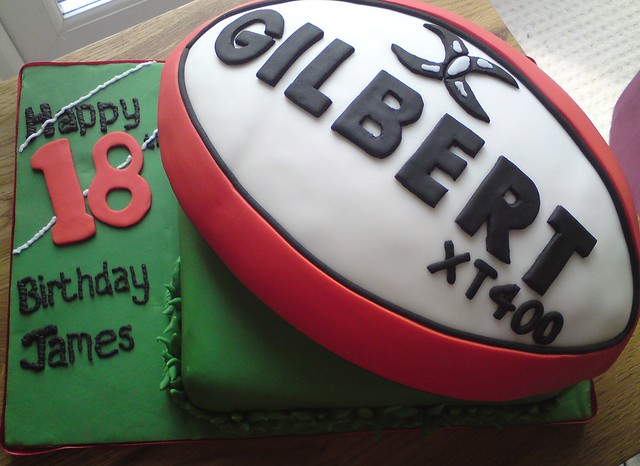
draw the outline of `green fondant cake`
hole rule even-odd
[[[386,428],[423,428],[454,425],[493,425],[577,421],[591,416],[591,383],[585,382],[563,391],[504,404],[476,403],[439,396],[406,387],[375,375],[342,359],[300,333],[256,298],[233,276],[182,213],[179,219],[181,260],[169,288],[166,312],[171,322],[162,339],[167,346],[164,387],[176,403],[199,418],[207,420],[229,434],[317,433],[358,429],[378,430]]]

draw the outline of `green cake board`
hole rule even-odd
[[[423,404],[434,417],[432,424],[495,424],[579,421],[591,417],[591,382],[584,382],[548,400],[534,400],[497,407],[462,404],[395,385],[343,361],[296,332],[252,297],[224,267],[185,218],[179,221],[180,211],[163,171],[157,140],[143,151],[144,165],[140,174],[149,184],[153,199],[147,215],[131,227],[115,227],[96,219],[96,235],[72,244],[55,246],[47,227],[54,213],[43,171],[31,169],[31,158],[46,144],[63,138],[69,141],[75,173],[82,189],[88,188],[96,175],[91,155],[95,145],[106,132],[125,131],[141,145],[156,129],[157,93],[162,64],[116,63],[88,64],[42,64],[22,69],[17,128],[18,148],[27,140],[27,108],[37,116],[46,102],[54,113],[83,97],[82,102],[56,119],[53,136],[39,135],[17,153],[13,248],[21,251],[13,255],[10,294],[6,395],[3,427],[5,447],[12,451],[53,448],[62,446],[144,442],[352,430],[394,427],[398,417],[415,417],[415,411],[399,409],[398,399],[408,403],[406,407]],[[168,352],[158,335],[169,341],[179,321],[166,314],[166,284],[171,281],[180,247],[184,255],[185,299],[194,294],[196,305],[183,312],[186,340],[198,345],[178,347],[204,356],[192,370],[205,372],[220,388],[208,413],[185,399],[177,363],[168,368]],[[118,190],[108,195],[108,203],[116,210],[127,206],[132,195]],[[391,421],[362,422],[376,415],[378,408],[396,412]],[[116,167],[127,157],[121,148],[110,151],[109,162]],[[78,297],[79,276],[90,275],[97,292],[90,296],[87,277],[82,280],[83,298]],[[46,297],[51,282],[52,303],[36,305],[42,284]],[[40,371],[27,366],[38,363],[38,346],[45,350]],[[76,117],[84,104],[84,135]],[[327,412],[312,407],[336,408],[330,413],[331,423],[326,423]],[[134,98],[139,102],[139,122],[134,115]],[[198,303],[212,302],[215,313]],[[95,110],[95,124],[91,124],[90,106]],[[332,371],[345,381],[336,385]],[[238,396],[244,386],[253,391]],[[169,287],[175,293],[180,286]]]

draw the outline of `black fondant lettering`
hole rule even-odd
[[[42,275],[38,275],[38,282],[40,294],[41,306],[45,309],[49,307],[49,305],[46,292],[46,286],[44,282],[44,278]]]
[[[94,297],[95,293],[94,290],[93,277],[88,274],[82,274],[81,268],[76,268],[77,279],[78,297],[81,301],[84,297],[84,287],[83,285],[85,281],[88,283],[88,288],[90,296]]]
[[[487,278],[491,278],[495,280],[498,276],[497,270],[490,265],[481,259],[477,259],[474,261],[474,265],[478,271],[472,283],[468,289],[465,295],[469,300],[473,299],[477,293],[480,287],[484,282]]]
[[[520,291],[521,288],[515,284],[509,284],[505,285],[501,285],[492,287],[489,293],[490,299],[499,305],[493,314],[494,319],[500,320],[509,312],[515,312],[516,306],[512,303],[514,298]]]
[[[77,299],[78,296],[76,292],[71,295],[67,295],[67,286],[73,282],[69,277],[68,279],[62,271],[60,274],[61,291],[62,297],[65,302],[71,302]]]
[[[532,335],[535,342],[542,345],[550,344],[554,341],[562,329],[563,328],[564,320],[562,314],[556,311],[551,311],[551,312],[544,314],[535,328]]]
[[[94,106],[90,104],[80,104],[75,107],[78,124],[81,136],[85,136],[87,128],[94,127],[96,122],[96,112]],[[85,120],[84,114],[85,110],[89,112],[89,121]]]
[[[444,242],[445,258],[443,261],[433,263],[427,266],[428,271],[432,274],[443,270],[447,270],[447,282],[452,285],[456,282],[456,267],[459,265],[470,261],[470,253],[464,253],[459,255],[455,255],[454,250],[454,243],[450,239]]]
[[[61,134],[66,134],[78,131],[79,129],[77,120],[76,115],[72,109],[68,109],[58,118],[58,129]]]
[[[50,306],[54,306],[54,291],[53,293],[54,288],[58,288],[62,293],[63,286],[61,281],[57,280],[51,280],[47,282],[47,297],[48,305]]]
[[[514,332],[519,335],[524,335],[534,330],[540,321],[544,313],[544,307],[538,300],[531,300],[520,305],[514,313],[511,322],[511,327]],[[533,315],[529,319],[527,323],[523,324],[524,317],[529,311],[533,311]]]
[[[142,289],[144,293],[142,298],[132,296],[132,301],[136,304],[142,305],[147,303],[149,296],[150,287],[147,273],[146,264],[141,265],[143,281],[141,283],[137,280],[135,272],[132,266],[130,268],[131,281],[133,286],[138,289]]]
[[[519,88],[518,84],[512,76],[498,65],[479,57],[469,56],[469,51],[461,38],[437,25],[425,22],[424,27],[433,32],[439,37],[444,47],[444,61],[436,62],[419,57],[410,53],[396,44],[392,44],[391,49],[402,65],[412,72],[419,75],[434,79],[443,80],[446,88],[455,101],[468,113],[472,116],[488,123],[490,119],[480,104],[467,80],[467,74],[476,73],[497,78],[514,87]]]
[[[128,123],[123,126],[128,131],[135,128],[139,126],[140,122],[140,108],[138,99],[134,97],[132,100],[134,110],[133,114],[129,114],[127,105],[124,99],[120,99],[120,105],[125,119],[129,120],[133,120],[133,123]]]
[[[50,349],[47,360],[49,367],[55,368],[56,367],[68,367],[67,358],[66,347],[65,342],[63,338],[58,336],[49,338],[48,343],[51,349]]]
[[[332,125],[332,129],[374,157],[383,158],[391,154],[400,144],[402,137],[402,127],[417,121],[423,110],[423,101],[421,95],[385,71],[381,71],[347,108]],[[375,136],[362,126],[366,119],[371,120],[381,128],[380,135]],[[391,96],[399,102],[399,108],[393,108],[385,102],[386,96]]]
[[[115,278],[113,285],[116,292],[126,292],[130,291],[130,288],[127,271],[124,267],[117,267],[112,269],[112,273],[114,274]]]
[[[130,351],[134,349],[135,343],[133,337],[131,336],[132,326],[131,324],[120,327],[118,334],[122,341],[120,341],[118,345],[121,350],[125,351]]]
[[[109,125],[113,124],[118,118],[119,114],[118,106],[110,102],[98,102],[97,106],[99,115],[100,129],[102,133],[107,133]],[[109,119],[107,116],[107,110],[111,111],[111,116]]]
[[[91,335],[83,332],[81,333],[67,333],[67,346],[69,363],[73,364],[75,361],[75,355],[74,342],[77,342],[77,347],[78,353],[83,353],[83,339],[86,345],[88,361],[93,361],[93,356],[92,352],[93,344]]]
[[[97,356],[102,359],[106,359],[114,356],[118,353],[118,349],[114,348],[108,351],[105,351],[104,347],[114,343],[117,339],[116,332],[110,329],[99,331],[95,338],[95,351]]]
[[[41,304],[41,299],[37,289],[37,281],[32,277],[28,276],[18,280],[17,285],[19,301],[19,309],[20,313],[26,315],[31,314],[39,309]],[[30,298],[32,301],[31,305],[29,302]]]
[[[20,359],[20,365],[23,369],[30,370],[37,372],[44,370],[46,359],[46,338],[53,335],[56,335],[58,330],[56,325],[48,325],[42,328],[34,330],[24,335],[21,340],[23,347],[28,348],[36,341],[37,358],[37,362],[30,362],[26,359]]]
[[[259,70],[256,75],[259,79],[273,87],[276,85],[296,60],[315,43],[322,39],[324,33],[321,29],[310,23],[306,23],[285,40],[273,53],[265,63]]]
[[[524,229],[532,223],[538,214],[540,203],[539,193],[533,181],[514,164],[503,156],[500,156],[490,173],[486,176],[459,215],[456,219],[456,223],[470,236],[474,236],[483,224],[487,222],[486,250],[503,262],[509,264],[510,260],[509,235],[510,230]],[[509,194],[515,196],[515,202],[510,202],[504,197]]]
[[[137,296],[131,295],[132,301],[136,304],[142,305],[148,302],[150,294],[150,286],[147,268],[145,264],[141,264],[141,270],[136,274],[134,266],[109,268],[108,263],[103,260],[101,272],[94,275],[85,272],[80,268],[76,267],[76,279],[72,280],[63,272],[59,272],[59,278],[47,280],[41,274],[36,278],[29,276],[22,278],[16,282],[20,313],[24,315],[32,314],[41,308],[45,309],[54,306],[57,299],[69,303],[77,300],[81,301],[88,297],[94,298],[109,295],[116,293],[129,292],[134,288],[143,291]]]
[[[129,352],[134,349],[135,343],[132,334],[132,326],[128,324],[120,327],[117,334],[113,329],[106,329],[99,332],[94,339],[86,332],[66,333],[66,339],[57,335],[58,329],[57,325],[48,325],[25,334],[22,338],[22,344],[26,349],[36,343],[37,358],[35,363],[23,358],[20,362],[22,368],[38,372],[43,370],[47,365],[51,368],[69,367],[75,364],[78,355],[86,351],[87,360],[93,363],[93,350],[100,359],[108,359],[118,354],[120,350]]]
[[[337,69],[343,62],[353,54],[355,48],[336,38],[300,73],[285,91],[285,96],[297,105],[316,117],[320,117],[329,107],[333,101],[319,90],[324,83]]]
[[[562,206],[557,206],[547,221],[553,228],[555,232],[551,239],[537,258],[533,265],[523,276],[523,280],[529,287],[540,295],[544,295],[563,269],[573,254],[578,253],[582,259],[590,255],[598,240],[583,226]]]
[[[38,131],[38,126],[43,124],[46,121],[52,118],[52,113],[50,105],[47,103],[42,103],[40,106],[40,113],[35,113],[32,107],[25,108],[26,135],[28,137]],[[44,137],[49,138],[55,134],[55,127],[51,124],[47,124],[44,129]]]
[[[436,168],[447,174],[455,181],[460,176],[467,166],[467,162],[452,151],[452,147],[458,147],[473,159],[484,145],[484,140],[449,114],[445,114],[417,150],[407,161],[395,176],[403,186],[430,206],[434,208],[449,190],[430,176],[432,172]]]
[[[109,277],[107,262],[103,262],[103,271],[95,276],[95,291],[97,295],[113,295],[113,289]]]
[[[246,63],[258,57],[264,53],[275,43],[274,39],[278,39],[282,37],[284,30],[284,19],[279,13],[273,10],[264,9],[252,11],[233,21],[222,30],[215,42],[215,53],[222,62],[228,65],[237,65]],[[265,25],[265,34],[258,34],[244,29],[256,23],[261,23]]]

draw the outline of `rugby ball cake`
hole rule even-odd
[[[637,224],[628,192],[612,153],[578,107],[532,62],[470,22],[416,2],[366,2],[301,0],[250,4],[218,17],[185,40],[165,63],[160,86],[159,117],[163,165],[182,208],[195,227],[234,274],[269,307],[305,335],[341,357],[380,376],[417,389],[468,400],[503,401],[553,391],[600,374],[612,364],[624,346],[637,319]]]
[[[20,71],[16,137],[16,182],[2,446],[13,453],[31,453],[66,447],[455,426],[570,423],[588,421],[597,410],[591,380],[611,366],[627,343],[638,318],[638,228],[631,196],[613,154],[583,113],[534,63],[480,27],[446,11],[416,1],[297,1],[250,2],[211,20],[179,44],[166,62],[36,63]]]

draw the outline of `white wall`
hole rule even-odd
[[[63,19],[54,0],[2,0],[0,4],[0,78],[5,79],[16,74],[23,63],[35,61],[50,61],[134,25],[184,4],[192,0],[113,0],[82,13]]]

